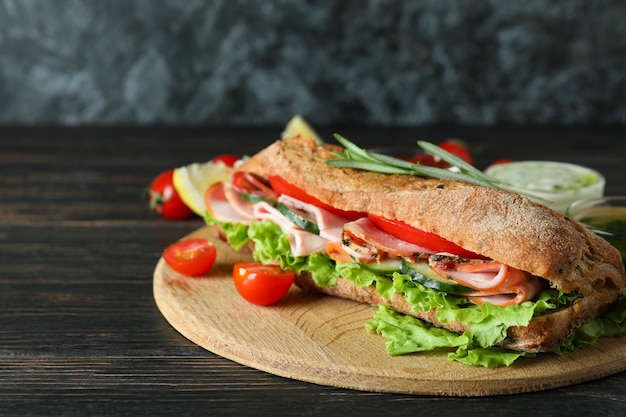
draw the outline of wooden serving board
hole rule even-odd
[[[480,396],[509,394],[545,390],[600,378],[626,370],[626,337],[601,339],[596,345],[561,356],[541,354],[533,358],[522,358],[512,366],[492,369],[473,367],[449,361],[445,352],[425,353],[391,357],[386,353],[384,338],[366,331],[365,325],[376,311],[375,307],[346,300],[305,292],[294,286],[280,303],[269,307],[255,306],[242,299],[235,290],[231,276],[232,266],[235,262],[251,260],[249,255],[236,252],[214,237],[214,229],[206,226],[190,235],[210,238],[218,248],[218,259],[208,275],[198,278],[187,277],[172,271],[161,258],[154,272],[154,295],[158,308],[173,327],[189,340],[210,351],[244,365],[284,377],[323,385],[377,392],[458,396]]]

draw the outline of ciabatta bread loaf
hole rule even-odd
[[[575,328],[604,312],[622,294],[625,279],[624,268],[619,252],[604,240],[571,219],[515,193],[452,180],[430,179],[405,175],[390,175],[330,166],[325,163],[340,148],[329,145],[319,145],[310,139],[295,137],[276,142],[246,161],[239,169],[264,177],[279,176],[325,203],[342,210],[365,212],[393,220],[398,220],[425,231],[436,234],[468,250],[544,279],[550,287],[567,292],[576,292],[582,295],[571,307],[532,320],[528,327],[509,329],[509,336],[502,345],[510,348],[532,352],[550,350],[561,343]],[[303,287],[366,303],[385,304],[400,312],[413,315],[454,331],[464,331],[464,326],[459,323],[438,323],[433,312],[412,311],[400,295],[386,301],[371,288],[358,288],[349,281],[340,279],[335,287],[320,288],[304,273],[297,281]]]

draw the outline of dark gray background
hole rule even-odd
[[[449,124],[477,125],[512,124],[624,124],[626,120],[626,2],[617,0],[523,1],[438,0],[426,1],[358,0],[326,1],[284,0],[0,0],[0,124],[197,124],[283,124],[295,113],[303,114],[312,124],[404,125]]]

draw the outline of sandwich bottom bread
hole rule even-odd
[[[279,140],[245,161],[235,172],[230,182],[218,183],[206,191],[207,223],[219,226],[220,234],[236,250],[250,250],[257,261],[276,264],[296,272],[296,284],[304,289],[379,306],[367,329],[385,336],[390,355],[438,349],[448,349],[450,359],[473,365],[491,366],[508,365],[520,357],[542,352],[563,353],[595,341],[599,337],[623,334],[626,330],[626,304],[624,297],[625,270],[618,250],[577,222],[515,193],[456,180],[382,173],[332,166],[327,162],[343,152],[343,148],[300,137]]]

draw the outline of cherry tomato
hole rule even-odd
[[[461,257],[478,259],[485,258],[480,255],[476,254],[461,247],[435,234],[421,230],[400,221],[386,219],[382,217],[373,215],[369,215],[370,220],[379,228],[385,232],[395,237],[431,250],[436,253],[441,252],[449,253]]]
[[[449,167],[449,165],[441,160],[441,159],[431,154],[427,153],[419,153],[414,155],[414,156],[410,158],[406,158],[409,162],[422,164],[421,165],[445,168]]]
[[[240,158],[239,156],[232,154],[222,154],[215,157],[210,161],[214,163],[220,162],[224,164],[229,167],[233,167],[234,165]]]
[[[194,277],[202,275],[209,271],[215,262],[217,254],[217,250],[213,243],[203,238],[188,238],[176,242],[166,248],[163,253],[163,257],[167,264],[175,271],[185,275]]]
[[[194,212],[184,203],[173,185],[173,178],[174,168],[163,172],[156,176],[150,186],[148,198],[149,200],[150,208],[165,218],[172,219],[184,219],[193,216]]]
[[[277,194],[283,194],[294,198],[306,203],[311,204],[335,214],[351,219],[359,218],[364,216],[364,214],[356,211],[347,211],[338,209],[320,201],[320,200],[310,195],[300,188],[289,183],[281,177],[277,176],[270,176],[269,181],[272,188]]]
[[[512,160],[514,159],[506,158],[501,158],[503,159],[499,159],[491,163],[486,169],[497,165],[506,164],[514,161]]]
[[[449,139],[440,143],[439,147],[456,156],[460,158],[469,164],[473,164],[473,159],[470,151],[467,145],[462,141],[455,139]]]
[[[277,303],[284,297],[293,283],[296,274],[290,270],[283,270],[277,265],[268,265],[256,262],[249,263],[236,263],[233,268],[233,277],[235,286],[239,294],[247,301],[257,305],[261,305],[265,306]]]

